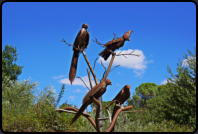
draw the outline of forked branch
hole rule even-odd
[[[81,78],[77,76],[77,78],[80,78],[88,89],[90,90],[86,84]]]
[[[140,54],[139,55],[133,54],[132,54],[134,51],[131,52],[126,54],[121,54],[122,50],[119,54],[116,54],[116,56],[124,56],[126,59],[127,57],[123,55],[131,55],[138,56],[139,58]]]

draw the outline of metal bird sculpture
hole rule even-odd
[[[83,112],[88,105],[92,103],[91,98],[90,100],[90,96],[92,96],[96,98],[97,99],[105,93],[107,85],[112,85],[111,81],[109,79],[105,79],[107,80],[104,80],[100,83],[96,85],[87,93],[83,99],[83,104],[78,111],[72,120],[70,124],[71,125],[74,123]]]
[[[125,104],[124,103],[130,96],[130,85],[125,85],[121,90],[112,101],[113,102],[111,102],[105,107],[101,109],[101,110],[107,107],[115,102],[116,104],[114,107],[112,115],[112,119],[114,119],[114,116],[116,112],[120,107],[121,104]],[[114,131],[114,127],[113,127],[111,131]]]
[[[126,40],[129,41],[130,41],[130,35],[133,31],[130,30],[127,32],[121,37],[112,41],[107,42],[104,46],[106,47],[104,50],[99,53],[99,55],[103,57],[105,61],[107,60],[111,53],[112,52],[107,51],[110,50],[114,52],[117,48],[118,49],[123,46]]]
[[[87,48],[89,41],[89,36],[90,36],[88,31],[87,30],[88,26],[85,22],[82,26],[82,27],[75,39],[73,46],[74,46],[73,49],[74,53],[73,51],[73,55],[70,68],[69,77],[69,78],[71,85],[74,80],[76,75],[77,65],[79,54],[81,49],[82,50],[83,50]],[[75,49],[76,48],[78,49]]]
[[[120,105],[124,103],[130,96],[130,85],[125,85],[121,90],[116,96],[108,105],[101,109],[102,110],[115,102],[116,102],[116,104]],[[115,107],[114,108],[115,110]]]

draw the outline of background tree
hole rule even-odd
[[[178,123],[182,124],[186,124],[195,125],[196,113],[196,49],[194,50],[195,54],[192,54],[191,51],[188,50],[189,53],[191,57],[188,57],[188,56],[184,54],[184,56],[185,60],[181,61],[180,60],[180,64],[177,64],[178,68],[177,69],[178,74],[177,75],[173,75],[169,66],[167,66],[168,71],[171,75],[172,79],[168,77],[168,84],[169,82],[173,82],[176,83],[169,88],[172,90],[167,90],[167,96],[168,94],[167,100],[168,104],[167,102],[164,106],[168,107],[169,110],[166,113],[170,119],[172,118]],[[187,63],[185,66],[183,62],[184,61]]]
[[[184,54],[184,58],[186,58],[182,61],[180,61],[180,64],[177,64],[177,70],[178,74],[174,75],[171,71],[170,67],[168,65],[167,68],[168,71],[171,75],[172,79],[168,77],[168,81],[169,82],[164,85],[160,86],[163,92],[158,96],[153,98],[153,99],[148,101],[147,106],[148,109],[155,109],[156,113],[160,113],[161,119],[164,118],[168,120],[174,120],[176,123],[190,125],[188,126],[195,127],[196,121],[196,47],[195,49],[195,54],[193,54],[188,50],[190,57]]]
[[[16,62],[18,58],[17,57],[18,54],[15,52],[17,52],[16,47],[12,47],[12,45],[10,46],[9,47],[8,43],[2,51],[2,80],[3,82],[4,76],[9,76],[10,78],[10,80],[14,80],[14,82],[16,81],[18,76],[22,73],[22,70],[23,66],[16,65]]]
[[[136,90],[136,95],[134,92],[132,98],[133,99],[128,99],[128,105],[132,105],[141,107],[145,107],[143,106],[145,105],[147,100],[153,97],[158,94],[157,84],[153,83],[146,82],[148,83],[143,83],[138,87],[136,87],[135,92]]]
[[[20,82],[16,81],[10,80],[11,79],[7,76],[5,76],[4,79],[4,81],[2,81],[2,103],[6,105],[3,106],[5,106],[10,110],[16,111],[13,113],[15,114],[22,113],[20,112],[26,113],[27,111],[26,109],[34,105],[36,98],[33,94],[35,93],[36,88],[38,85],[37,81],[32,83],[31,80],[25,80]]]

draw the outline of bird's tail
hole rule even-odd
[[[72,120],[70,124],[71,125],[74,123],[83,112],[86,108],[88,106],[85,104],[84,103],[75,115]]]
[[[77,65],[78,60],[79,52],[78,50],[74,50],[74,51],[71,63],[69,75],[69,78],[71,85],[74,80],[76,75]]]
[[[116,112],[120,107],[119,107],[115,105],[113,110],[112,117],[112,121],[113,119],[113,118]],[[114,126],[111,131],[112,133],[114,130]],[[116,104],[118,104],[117,102]]]
[[[104,50],[99,53],[99,55],[103,55],[102,56],[106,62],[106,60],[107,60],[111,53],[107,51],[106,50],[105,48]]]

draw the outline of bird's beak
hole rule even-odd
[[[113,83],[109,84],[112,85],[112,84]]]
[[[130,41],[129,37],[127,40]]]

